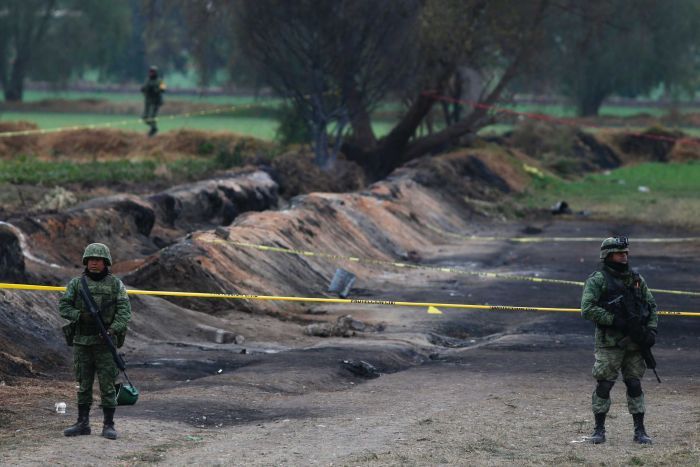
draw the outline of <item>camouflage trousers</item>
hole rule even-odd
[[[640,351],[635,347],[623,349],[616,347],[597,347],[595,350],[595,362],[592,371],[593,377],[597,380],[615,381],[621,371],[623,380],[633,379],[635,378],[641,380],[646,370],[646,365]],[[607,413],[611,405],[611,398],[604,399],[598,396],[595,389],[592,396],[592,409],[594,413]],[[632,414],[645,412],[644,393],[637,397],[631,397],[627,393],[627,403],[629,412]]]
[[[153,128],[157,127],[156,126],[156,120],[158,112],[160,105],[150,101],[146,101],[144,105],[144,109],[143,113],[142,118],[145,123]]]
[[[113,408],[117,407],[115,383],[119,372],[112,355],[106,345],[83,345],[75,344],[74,349],[74,368],[76,380],[79,384],[77,399],[79,405],[91,405],[93,401],[93,386],[96,374],[98,378],[101,396],[101,406],[105,408]]]

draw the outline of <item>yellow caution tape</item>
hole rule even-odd
[[[389,300],[363,299],[351,299],[308,297],[278,296],[216,293],[165,291],[133,290],[127,290],[127,294],[134,295],[167,296],[176,297],[206,298],[244,300],[279,301],[302,302],[308,303],[378,305],[385,306],[428,308],[428,312],[432,314],[443,314],[438,308],[469,309],[476,309],[494,311],[521,311],[544,312],[561,312],[578,313],[581,309],[575,308],[541,307],[532,307],[493,305],[459,304],[449,303],[416,302]],[[65,291],[66,287],[7,283],[0,283],[0,289],[36,290],[41,291]],[[664,311],[659,311],[658,315],[700,317],[700,312]]]
[[[438,233],[448,236],[465,240],[476,241],[504,241],[518,243],[568,242],[601,242],[601,237],[553,237],[517,236],[513,237],[501,236],[491,236],[467,235],[450,232],[436,228],[428,224],[425,226]],[[673,243],[700,242],[700,237],[679,237],[655,238],[635,237],[632,243]]]
[[[391,266],[401,268],[428,270],[487,278],[522,281],[566,285],[584,286],[585,282],[559,279],[554,279],[480,271],[468,271],[463,269],[450,267],[431,266],[382,260],[340,255],[279,247],[268,246],[230,240],[217,239],[211,240],[201,236],[197,239],[206,242],[228,244],[240,247],[257,249],[261,251],[268,251],[305,256],[348,261],[360,263]],[[692,296],[700,296],[700,292],[649,288],[651,292],[658,293]]]

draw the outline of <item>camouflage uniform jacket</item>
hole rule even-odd
[[[634,272],[619,273],[601,263],[601,268],[590,275],[584,286],[581,304],[581,313],[583,318],[592,321],[596,324],[595,347],[613,347],[625,337],[624,333],[612,327],[614,315],[603,307],[606,301],[611,299],[608,293],[608,282],[606,278],[606,274],[613,280],[618,281],[621,286],[634,292]],[[648,307],[649,315],[645,325],[651,329],[657,329],[658,319],[655,300],[648,288],[643,278],[639,275],[639,298]],[[629,344],[634,346],[637,344]]]
[[[109,273],[103,280],[95,281],[86,276],[89,289],[99,310],[105,327],[116,336],[123,336],[126,332],[128,323],[131,317],[131,305],[125,288],[121,280]],[[82,345],[92,345],[105,343],[100,336],[98,326],[81,296],[79,290],[82,277],[76,277],[71,280],[66,288],[66,292],[59,301],[59,312],[62,317],[77,325],[76,332],[72,343]]]
[[[156,77],[157,78],[148,78],[144,84],[141,88],[141,91],[144,95],[146,102],[160,106],[163,101],[162,95],[164,91],[163,86],[162,87],[163,82],[160,78]]]

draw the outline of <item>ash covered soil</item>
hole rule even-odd
[[[120,438],[113,442],[100,437],[101,412],[93,405],[92,435],[66,439],[61,432],[76,419],[75,387],[71,377],[70,349],[61,342],[56,293],[0,290],[0,465],[427,465],[534,465],[571,464],[696,465],[700,462],[700,403],[697,376],[700,365],[700,318],[662,317],[655,353],[662,385],[647,373],[643,382],[648,407],[646,425],[656,444],[642,447],[632,442],[632,426],[621,381],[613,389],[607,443],[596,447],[580,441],[593,430],[589,399],[593,390],[593,325],[574,313],[462,310],[442,308],[442,315],[428,314],[427,309],[359,304],[327,304],[191,299],[132,296],[133,318],[125,348],[129,376],[142,392],[136,406],[118,408],[115,419]],[[698,242],[635,243],[634,238],[695,236],[693,231],[569,216],[535,215],[520,223],[475,214],[472,206],[497,205],[499,197],[527,186],[523,170],[505,175],[508,161],[467,151],[413,164],[358,193],[313,193],[278,204],[277,184],[261,171],[246,171],[145,196],[114,196],[83,203],[64,212],[4,216],[0,256],[17,282],[59,284],[81,271],[76,262],[86,242],[102,240],[114,246],[115,270],[130,288],[316,297],[323,296],[337,266],[358,276],[350,296],[355,299],[578,308],[581,286],[495,278],[242,248],[233,241],[448,268],[580,281],[596,268],[600,238],[625,233],[632,239],[631,261],[652,288],[698,291]],[[595,242],[526,242],[466,240],[454,234],[547,237],[595,237]],[[656,293],[660,311],[698,311],[697,296]],[[337,336],[321,337],[304,333],[308,325],[332,327],[347,314],[355,320]],[[219,329],[243,342],[216,343],[211,330]],[[380,375],[357,370],[360,361],[371,364]],[[68,403],[66,415],[54,413],[55,402]]]
[[[303,335],[303,324],[233,311],[228,318],[249,340],[241,345],[200,341],[144,343],[128,351],[130,377],[143,391],[137,406],[117,409],[118,441],[108,441],[96,435],[67,439],[60,434],[76,415],[71,385],[64,371],[0,388],[3,401],[0,461],[6,465],[88,465],[92,464],[137,465],[158,462],[168,465],[331,464],[335,465],[538,464],[697,464],[700,460],[700,409],[697,370],[700,366],[700,322],[694,318],[662,317],[656,354],[662,385],[648,373],[643,382],[648,404],[647,426],[656,443],[648,448],[634,445],[621,382],[614,388],[607,443],[599,447],[577,442],[591,430],[590,395],[592,388],[592,325],[575,314],[443,310],[444,315],[428,315],[425,310],[373,306],[339,305],[308,308],[330,319],[348,314],[368,324],[386,323],[382,332],[357,332],[351,337],[320,338]],[[532,306],[577,307],[580,287],[482,279],[419,271],[378,271],[357,285],[358,296],[404,300]],[[449,240],[423,252],[424,264],[496,269],[500,272],[582,280],[595,266],[596,242],[548,243],[473,242]],[[652,288],[685,289],[697,283],[697,269],[690,260],[698,255],[698,244],[633,245],[632,259]],[[671,235],[664,230],[576,221],[542,224],[542,235],[603,236],[624,228],[632,238]],[[695,310],[697,299],[660,293],[656,297],[661,310]],[[365,360],[379,369],[382,376],[370,379],[351,373],[340,360]],[[479,225],[502,235],[520,234],[521,224]],[[60,399],[69,402],[66,417],[53,413],[53,404]],[[98,430],[100,417],[95,417],[92,430]],[[155,298],[164,308],[175,306]]]

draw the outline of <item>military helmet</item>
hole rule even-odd
[[[149,67],[149,74],[157,76],[159,71],[157,66],[153,65]]]
[[[610,253],[619,252],[629,252],[629,242],[627,237],[623,236],[619,236],[617,237],[610,237],[605,239],[602,243],[600,249],[600,259],[605,259]]]
[[[108,247],[101,243],[92,243],[86,247],[83,256],[82,260],[84,265],[87,264],[88,258],[101,258],[105,260],[107,266],[110,266],[112,264],[112,260],[110,252]]]

